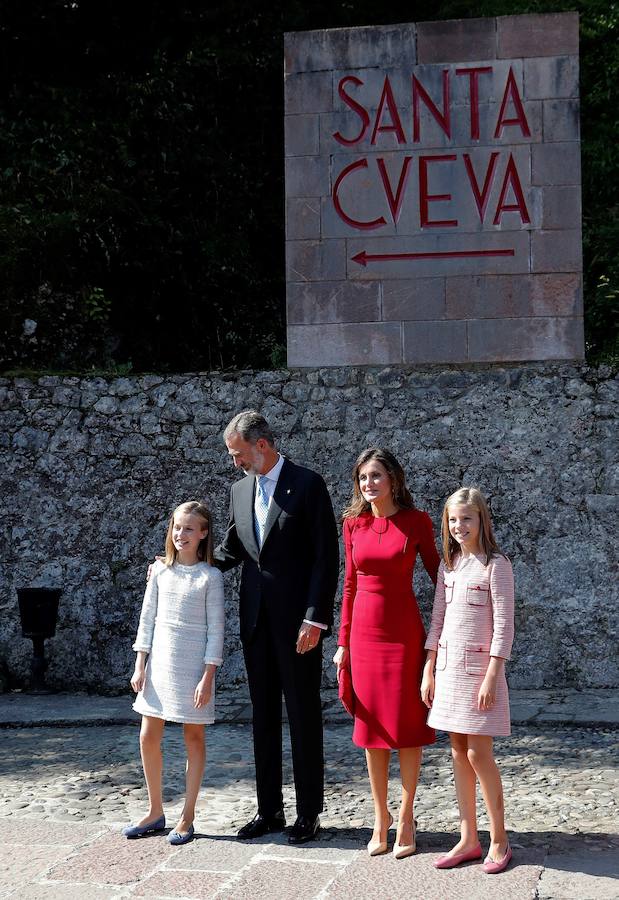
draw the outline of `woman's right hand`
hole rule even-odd
[[[349,652],[347,647],[339,646],[333,658],[333,661],[336,666],[336,674],[338,679],[342,669],[350,667]]]

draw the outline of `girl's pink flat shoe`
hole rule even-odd
[[[453,868],[463,863],[476,860],[481,859],[482,855],[482,849],[479,842],[475,847],[470,850],[452,855],[444,855],[440,857],[433,862],[433,866],[438,869],[448,869]]]
[[[500,861],[494,861],[488,856],[485,860],[482,866],[483,871],[488,874],[497,874],[505,870],[512,858],[512,853],[510,845],[508,844],[505,854]]]

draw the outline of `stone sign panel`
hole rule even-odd
[[[285,39],[286,244],[288,364],[292,366],[511,361],[583,358],[583,347],[578,60],[578,15],[565,13],[291,33]]]

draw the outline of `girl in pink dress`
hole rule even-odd
[[[450,496],[445,505],[442,522],[443,558],[439,568],[431,624],[425,646],[427,653],[421,688],[422,699],[430,711],[428,725],[449,732],[461,826],[461,838],[451,851],[434,861],[434,867],[443,869],[481,858],[482,851],[477,832],[476,809],[476,781],[479,780],[489,816],[491,841],[483,867],[486,873],[495,874],[506,868],[512,855],[505,829],[502,783],[493,754],[493,736],[510,735],[509,700],[503,664],[510,656],[514,630],[514,586],[511,562],[498,550],[486,501],[477,488],[462,488]]]

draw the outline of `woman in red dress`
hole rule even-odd
[[[422,746],[435,742],[434,731],[426,725],[427,712],[419,696],[424,657],[425,631],[412,586],[413,570],[418,552],[432,581],[436,582],[439,559],[434,540],[432,522],[427,514],[415,508],[405,482],[404,471],[393,455],[386,449],[368,448],[361,453],[353,470],[353,497],[344,514],[343,532],[346,555],[345,579],[338,648],[334,658],[338,675],[343,668],[350,668],[355,700],[353,742],[365,749],[375,813],[375,824],[367,852],[372,856],[387,852],[388,831],[394,821],[387,807],[389,762],[392,749],[399,752],[402,796],[393,855],[402,859],[416,851],[413,806],[421,760]]]

